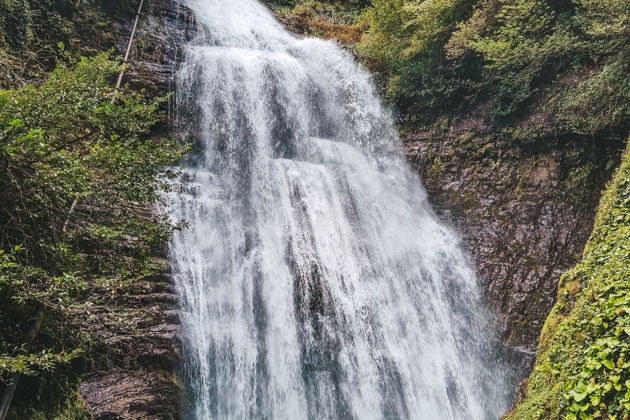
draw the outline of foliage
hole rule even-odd
[[[466,50],[466,46],[484,58],[484,77],[492,88],[497,104],[496,112],[501,115],[509,114],[517,110],[517,107],[528,99],[534,90],[537,80],[544,77],[547,69],[562,65],[563,58],[570,53],[576,40],[567,26],[564,19],[559,19],[557,13],[543,0],[521,0],[515,1],[499,0],[495,15],[485,19],[493,22],[481,34],[465,39],[458,33],[453,36],[460,38],[459,48]],[[474,31],[462,23],[459,30],[470,33]],[[456,56],[456,51],[450,51],[450,57]],[[480,20],[478,16],[471,20],[476,23]]]
[[[0,87],[11,87],[40,79],[54,68],[58,55],[57,44],[61,42],[65,44],[67,50],[77,55],[94,55],[117,45],[116,32],[111,30],[113,19],[127,19],[134,14],[137,7],[137,0],[0,0]]]
[[[487,109],[490,117],[504,120],[540,110],[550,113],[560,130],[592,134],[604,129],[625,124],[628,120],[628,71],[630,3],[623,0],[567,0],[559,2],[539,0],[374,0],[363,16],[370,28],[359,49],[373,68],[383,73],[388,81],[386,97],[405,114],[429,122],[453,111]],[[591,107],[596,111],[584,121],[577,116],[590,115]]]
[[[54,37],[54,42],[67,41],[69,33],[69,20],[75,10],[74,2],[67,0],[0,0],[0,38],[4,35],[6,47],[13,52],[22,56],[31,43],[42,47],[42,41],[50,41],[50,37]]]
[[[617,47],[624,43],[623,38],[618,38],[621,36],[627,36],[629,32],[630,18],[630,5],[625,0],[576,0],[576,4],[580,11],[580,24],[589,35],[602,37],[605,42],[601,45],[605,48]],[[613,41],[607,46],[605,45]]]
[[[458,22],[471,14],[473,4],[472,0],[431,0],[423,1],[399,0],[393,1],[375,0],[371,8],[367,9],[363,17],[371,27],[358,49],[368,59],[371,66],[384,72],[387,78],[386,95],[405,115],[408,120],[421,120],[439,109],[454,108],[469,92],[470,87],[477,82],[471,79],[465,81],[461,76],[468,63],[458,63],[454,66],[447,62],[443,47],[455,29]]]
[[[112,105],[108,100],[114,93],[107,77],[117,69],[116,65],[105,54],[91,59],[81,59],[73,69],[61,64],[42,85],[0,92],[0,154],[2,161],[0,178],[6,187],[1,191],[4,227],[4,245],[24,245],[29,253],[36,254],[47,262],[58,261],[60,249],[50,245],[61,243],[62,231],[74,201],[78,200],[85,204],[74,217],[83,223],[82,235],[91,234],[94,227],[109,220],[120,210],[135,210],[154,201],[159,188],[165,186],[160,181],[160,167],[170,161],[174,147],[171,141],[157,142],[145,139],[150,127],[158,122],[160,101],[146,102],[137,95],[120,94],[120,104]],[[124,218],[123,225],[116,223],[118,228],[127,227],[132,233],[139,228],[134,218]],[[68,236],[76,239],[76,232],[71,230]],[[117,208],[123,203],[124,209]]]
[[[155,267],[152,257],[174,229],[164,219],[148,210],[159,198],[159,190],[167,187],[162,169],[180,156],[185,151],[170,140],[151,138],[150,128],[162,119],[158,108],[165,98],[149,101],[125,90],[116,93],[117,103],[109,103],[115,93],[110,81],[119,66],[105,54],[68,63],[61,62],[42,84],[0,91],[0,221],[3,228],[0,243],[0,303],[6,317],[27,319],[35,312],[44,311],[45,335],[39,342],[47,346],[29,354],[17,337],[13,343],[3,343],[0,358],[0,376],[17,371],[31,374],[76,357],[89,342],[90,329],[101,325],[90,323],[90,309],[112,290],[123,289],[135,279],[149,274]]]
[[[623,420],[628,418],[630,411],[630,154],[630,144],[624,155],[622,164],[602,199],[594,231],[585,251],[583,260],[572,270],[563,276],[559,290],[558,301],[546,323],[541,338],[536,366],[529,380],[525,399],[506,419],[598,419],[602,418]]]
[[[403,59],[403,52],[409,45],[409,31],[406,24],[409,20],[405,6],[405,0],[374,0],[372,6],[364,13],[364,18],[371,28],[360,46],[362,51],[371,58],[380,61],[385,66],[392,69],[398,67]]]
[[[572,87],[568,88],[563,95],[549,102],[549,107],[557,112],[558,123],[568,130],[579,133],[590,134],[595,133],[605,127],[613,127],[622,126],[628,122],[630,110],[628,106],[630,102],[630,83],[628,79],[630,72],[630,49],[626,49],[618,58],[605,64],[602,69],[590,77]]]
[[[370,25],[371,29],[364,42],[363,50],[372,56],[386,60],[387,65],[396,65],[403,61],[434,50],[446,41],[454,29],[457,22],[469,15],[472,7],[472,0],[428,0],[420,2],[405,0],[388,1],[384,0],[375,0],[372,7],[366,11],[364,17]]]
[[[41,411],[36,409],[31,406],[27,411],[26,416],[31,420],[86,420],[94,418],[93,412],[88,408],[86,403],[78,392],[69,390],[68,393],[68,397],[62,405],[48,408],[46,411]]]
[[[60,364],[68,363],[75,358],[79,356],[81,352],[78,349],[70,353],[63,352],[59,353],[54,353],[44,350],[37,354],[22,354],[15,356],[7,354],[0,354],[0,371],[5,374],[10,373],[16,373],[26,375],[35,375],[37,371],[45,370],[52,371]]]

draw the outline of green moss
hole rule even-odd
[[[472,141],[473,141],[476,136],[476,133],[472,132],[466,132],[459,137],[459,139],[462,144],[466,144],[471,142]]]
[[[529,380],[525,400],[506,416],[507,420],[552,419],[611,419],[626,420],[630,418],[630,207],[630,145],[624,154],[622,164],[603,196],[592,236],[586,247],[582,261],[562,277],[559,288],[558,301],[547,320],[540,338],[539,353],[534,370]]]
[[[611,168],[605,170],[604,167],[596,167],[592,162],[588,162],[575,167],[569,171],[562,181],[562,188],[567,191],[583,189],[589,185],[589,179],[593,177],[597,172],[598,169],[602,171],[607,171]]]
[[[433,175],[431,176],[437,178],[441,177],[443,172],[445,168],[445,164],[442,159],[441,156],[437,156],[432,162],[428,169],[428,171]]]
[[[484,157],[491,151],[494,149],[494,143],[492,142],[488,142],[477,151],[476,156],[480,159]]]

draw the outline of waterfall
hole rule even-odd
[[[492,320],[483,308],[476,280],[455,234],[434,215],[420,181],[405,161],[390,113],[381,103],[368,74],[357,65],[350,54],[330,41],[295,37],[278,24],[268,9],[254,0],[186,0],[199,22],[198,34],[185,47],[185,59],[177,78],[177,120],[194,147],[190,157],[180,167],[181,175],[166,196],[173,221],[186,220],[187,228],[175,234],[169,252],[181,300],[186,362],[183,371],[190,402],[185,419],[427,419],[497,419],[509,403],[507,379],[498,360]]]

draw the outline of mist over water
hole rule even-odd
[[[378,97],[368,75],[348,54],[330,41],[296,38],[276,22],[268,10],[255,0],[187,0],[187,5],[195,12],[200,32],[185,48],[185,59],[178,76],[177,110],[180,129],[188,132],[195,149],[167,198],[174,221],[187,220],[189,227],[175,235],[169,250],[182,306],[185,349],[184,379],[191,398],[185,419],[427,419],[497,419],[508,406],[511,387],[497,356],[493,322],[483,306],[475,277],[454,233],[433,214],[420,181],[405,161],[391,116]]]

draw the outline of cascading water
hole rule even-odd
[[[176,234],[170,252],[181,300],[186,354],[185,374],[191,402],[187,419],[496,419],[507,406],[508,386],[496,360],[492,339],[493,327],[482,307],[474,277],[453,233],[435,218],[419,180],[405,163],[390,114],[382,106],[367,74],[356,65],[351,56],[329,41],[296,38],[284,30],[265,7],[254,0],[187,0],[201,29],[187,47],[183,67],[178,75],[178,121],[194,140],[194,150],[168,198],[173,219],[188,221],[188,228]]]

